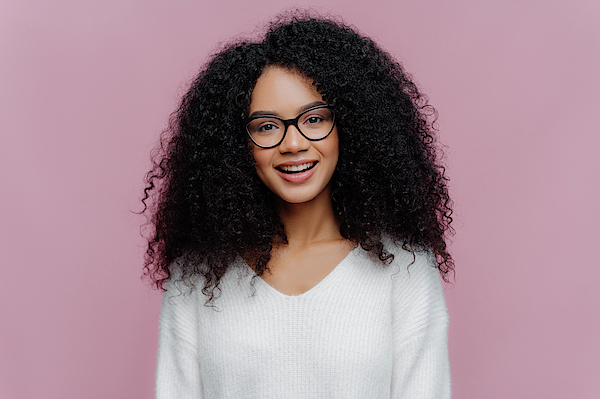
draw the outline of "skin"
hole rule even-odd
[[[252,151],[258,175],[264,183],[278,198],[278,212],[285,226],[288,244],[276,243],[268,265],[269,271],[261,277],[277,290],[286,295],[299,295],[309,290],[330,273],[347,255],[355,247],[354,243],[342,237],[339,231],[340,222],[336,217],[331,202],[330,181],[336,167],[339,153],[337,128],[325,139],[318,141],[308,141],[294,126],[290,126],[282,143],[276,148],[264,149],[252,144]],[[278,67],[267,67],[259,78],[253,91],[248,115],[271,114],[287,119],[294,118],[302,111],[324,101],[309,79],[295,71]],[[296,164],[316,161],[316,166],[297,181],[292,181],[277,168],[285,164]]]

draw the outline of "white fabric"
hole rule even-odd
[[[215,308],[204,306],[205,298],[199,289],[187,294],[177,284],[170,284],[163,298],[156,378],[156,399],[284,398],[288,399],[327,398],[351,399],[378,398],[450,398],[450,377],[447,344],[448,318],[440,280],[433,257],[429,254],[417,254],[413,265],[413,255],[397,247],[387,245],[388,250],[396,255],[394,262],[387,267],[372,261],[367,253],[358,246],[323,280],[309,291],[297,296],[285,296],[257,276],[242,260],[237,261],[221,281],[221,296],[214,303]]]

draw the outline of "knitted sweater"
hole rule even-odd
[[[199,289],[190,292],[180,285],[171,283],[163,297],[156,377],[156,395],[157,399],[218,398],[271,398],[284,399],[331,398],[347,399],[382,398],[450,398],[450,379],[447,340],[448,317],[439,276],[432,254],[417,253],[413,264],[413,255],[396,246],[386,245],[387,249],[396,255],[393,263],[387,267],[375,262],[358,246],[323,280],[307,292],[294,296],[282,294],[260,278],[239,258],[221,280],[221,295],[214,303],[216,308],[203,306],[206,299]]]

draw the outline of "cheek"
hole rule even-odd
[[[259,177],[264,181],[264,175],[267,170],[271,168],[271,156],[269,156],[269,150],[261,149],[255,146],[253,146],[251,153],[253,157],[255,165],[256,170]]]
[[[337,131],[334,131],[330,137],[326,140],[332,139],[326,142],[324,147],[322,151],[324,156],[331,161],[331,165],[332,163],[334,169],[337,164],[339,156],[339,141]]]

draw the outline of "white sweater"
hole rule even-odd
[[[282,294],[256,275],[240,258],[221,280],[221,296],[214,302],[215,308],[203,306],[206,299],[199,288],[190,293],[177,284],[169,284],[163,298],[156,377],[156,399],[179,399],[196,398],[215,399],[270,398],[285,399],[332,398],[347,399],[382,398],[450,398],[450,379],[447,340],[448,317],[439,276],[432,255],[417,253],[414,265],[412,254],[398,247],[387,245],[387,249],[396,255],[394,262],[387,267],[372,261],[367,253],[358,246],[321,282],[305,293],[295,296]]]

